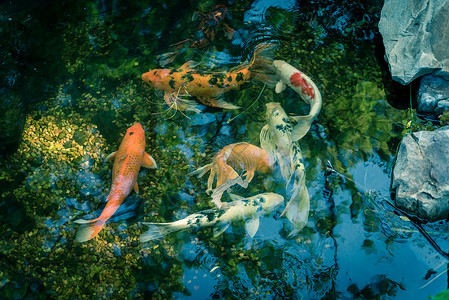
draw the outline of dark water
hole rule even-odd
[[[97,1],[1,4],[1,34],[2,120],[0,180],[1,187],[0,298],[12,299],[25,298],[181,298],[204,299],[210,298],[389,299],[423,299],[447,289],[446,260],[406,218],[402,218],[388,205],[390,174],[397,147],[411,117],[407,112],[395,109],[387,103],[375,51],[379,37],[377,26],[381,4],[331,0],[312,4],[305,1],[225,1],[230,16],[224,21],[237,32],[229,40],[220,28],[208,48],[184,48],[169,66],[179,66],[189,60],[199,61],[203,68],[228,69],[248,59],[257,43],[269,41],[278,44],[274,56],[290,63],[312,78],[323,95],[323,109],[310,131],[300,142],[305,162],[311,209],[307,226],[293,239],[286,239],[292,225],[277,212],[263,218],[254,239],[246,235],[243,222],[236,222],[222,235],[214,237],[210,228],[172,234],[159,241],[139,243],[139,235],[148,229],[141,222],[170,222],[213,206],[205,192],[207,179],[187,178],[188,173],[210,162],[216,152],[230,143],[246,142],[259,146],[259,133],[265,122],[265,102],[280,102],[289,114],[307,114],[308,107],[292,90],[279,94],[257,82],[248,83],[240,90],[227,93],[226,100],[243,108],[229,111],[204,107],[203,113],[169,114],[160,93],[142,83],[141,74],[160,65],[159,55],[169,52],[170,45],[196,36],[201,15],[197,11],[209,11],[216,3],[212,1]],[[100,214],[110,187],[112,164],[104,163],[104,157],[117,149],[127,128],[138,121],[146,130],[147,151],[158,162],[158,170],[141,170],[138,181],[141,193],[132,193],[95,239],[82,244],[75,241],[78,218],[94,218]],[[279,171],[271,175],[257,174],[247,189],[234,188],[232,192],[246,197],[270,190],[288,198]],[[443,250],[447,249],[445,224],[429,224],[424,227]],[[329,173],[328,161],[336,171]]]

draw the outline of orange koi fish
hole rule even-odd
[[[239,89],[241,85],[254,78],[263,81],[268,81],[272,79],[266,74],[272,70],[271,60],[262,57],[261,53],[272,49],[272,44],[260,44],[256,49],[252,58],[249,63],[242,64],[234,70],[227,72],[208,72],[194,69],[196,65],[192,62],[187,62],[177,69],[154,69],[142,75],[142,79],[150,86],[165,91],[164,99],[170,109],[172,108],[183,111],[190,110],[198,113],[201,111],[196,108],[196,102],[188,99],[189,96],[195,96],[203,105],[228,109],[237,109],[239,107],[229,103],[218,97],[229,91]]]
[[[258,147],[248,143],[242,142],[240,143],[230,144],[221,149],[214,157],[213,162],[198,169],[190,173],[189,176],[195,175],[201,177],[210,170],[210,173],[207,184],[207,192],[212,191],[212,186],[216,176],[217,176],[216,190],[212,196],[214,202],[220,209],[221,205],[221,196],[224,190],[237,183],[243,187],[246,188],[248,184],[253,179],[255,171],[265,173],[271,172],[272,163],[267,152]],[[244,181],[234,169],[246,170]],[[217,190],[219,186],[225,186],[223,187]]]
[[[148,168],[157,168],[156,162],[149,154],[145,152],[145,139],[144,130],[140,123],[136,123],[128,129],[124,137],[118,150],[109,155],[106,159],[106,162],[114,158],[114,162],[112,174],[112,183],[111,190],[107,198],[107,203],[101,214],[98,218],[91,220],[76,220],[75,222],[81,225],[76,234],[76,240],[79,242],[84,242],[89,240],[96,236],[103,227],[106,222],[117,210],[125,198],[130,194],[133,188],[138,193],[137,177],[141,166]]]

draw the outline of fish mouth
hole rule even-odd
[[[141,77],[143,81],[147,82],[148,84],[152,84],[152,80],[151,82],[150,77],[149,75],[151,75],[147,73],[143,73]]]
[[[272,63],[275,69],[279,70],[280,69],[283,62],[284,61],[278,60],[274,60],[276,61],[272,61],[274,62]]]

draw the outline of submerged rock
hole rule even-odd
[[[418,107],[418,113],[428,116],[432,118],[436,119],[447,110],[449,110],[449,81],[437,76],[431,75],[426,75],[421,78],[420,87],[418,93],[417,101]]]
[[[408,84],[416,78],[426,74],[433,73],[438,76],[449,79],[449,41],[449,0],[385,0],[379,23],[379,30],[383,38],[383,41],[386,51],[385,57],[389,64],[391,74],[394,80],[398,81],[403,84]]]
[[[430,221],[435,221],[447,218],[449,210],[449,125],[434,131],[424,131],[407,134],[403,139],[399,148],[396,162],[394,167],[391,187],[396,205],[410,213]]]

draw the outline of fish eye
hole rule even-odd
[[[130,132],[129,135],[133,135],[134,133],[135,132]]]

